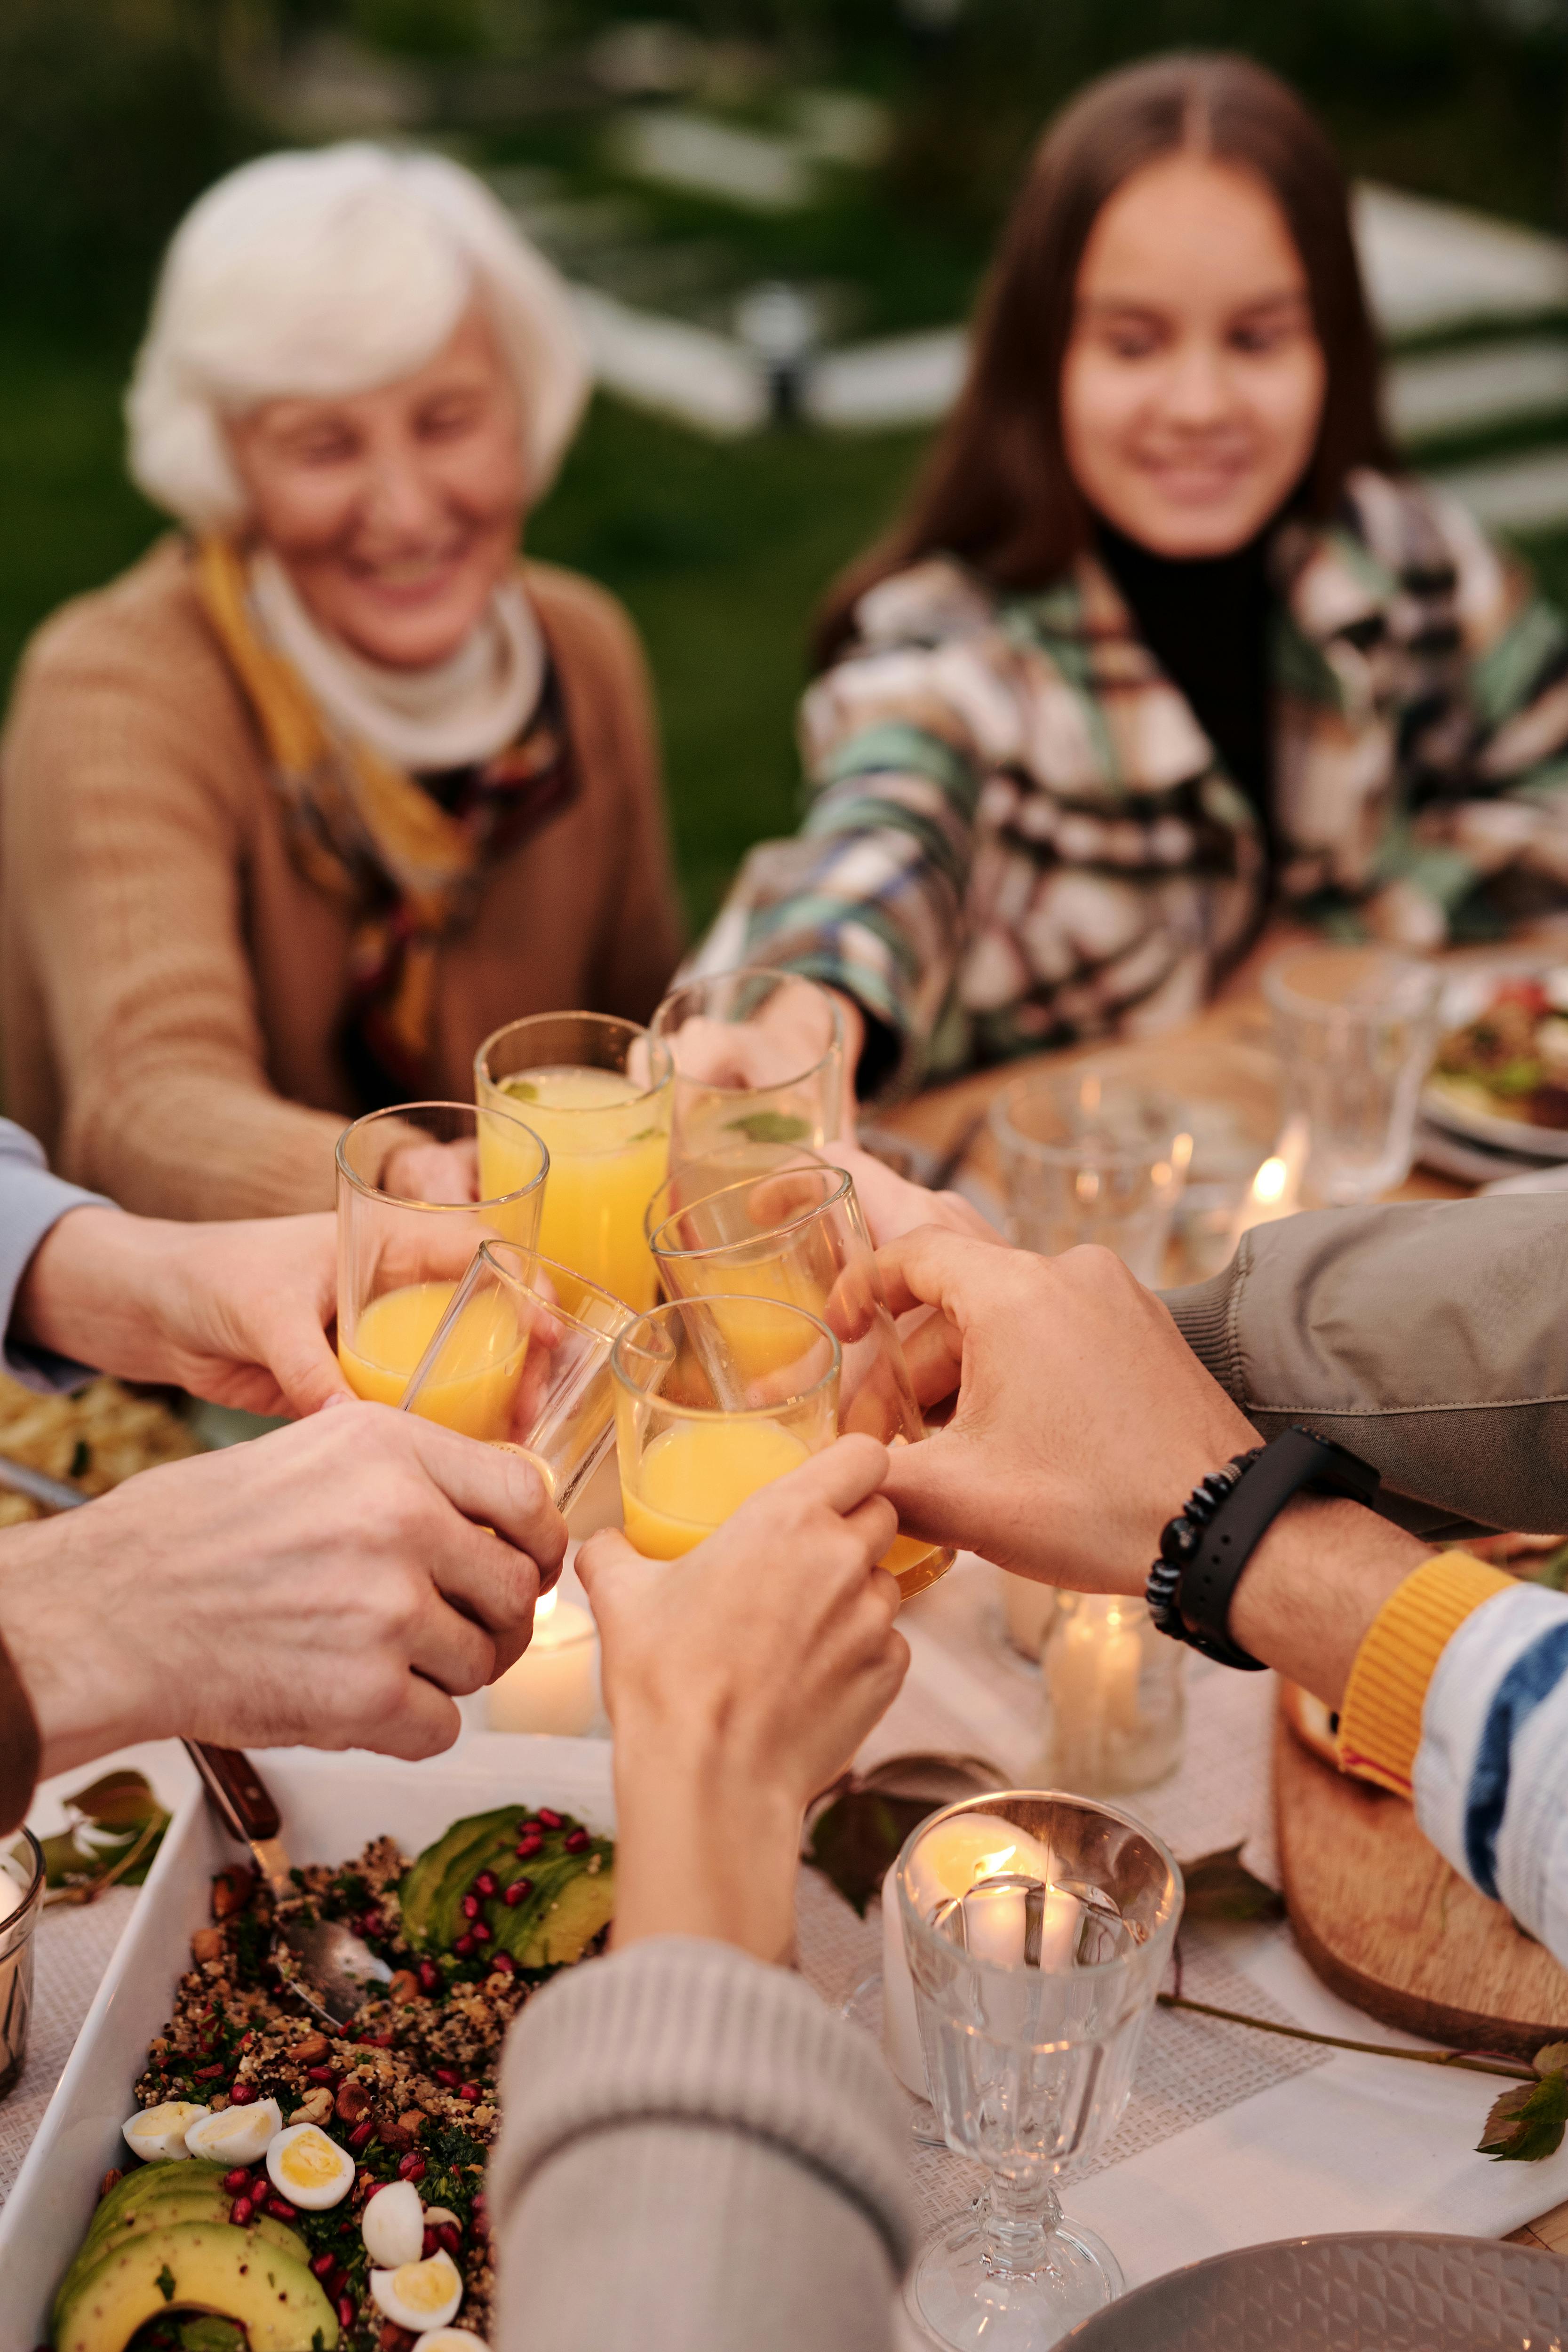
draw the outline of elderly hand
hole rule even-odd
[[[1080,1247],[1049,1259],[927,1228],[893,1244],[878,1260],[894,1314],[923,1303],[942,1311],[948,1387],[959,1386],[952,1421],[918,1446],[896,1449],[886,1486],[906,1531],[973,1549],[1004,1567],[1072,1589],[1142,1593],[1164,1522],[1176,1513],[1200,1477],[1258,1442],[1256,1431],[1189,1350],[1164,1307],[1108,1251]]]
[[[348,1390],[326,1336],[336,1314],[336,1221],[328,1213],[203,1224],[148,1219],[89,1205],[64,1215],[39,1244],[18,1291],[11,1322],[13,1334],[127,1379],[174,1383],[223,1404],[266,1415],[307,1413]]]
[[[552,1580],[565,1551],[565,1529],[531,1464],[382,1406],[353,1403],[249,1444],[142,1473],[79,1511],[8,1531],[0,1556],[0,1631],[40,1722],[46,1772],[63,1769],[130,1740],[176,1735],[233,1745],[366,1746],[408,1759],[432,1755],[453,1743],[460,1724],[453,1696],[476,1691],[511,1664],[527,1644],[540,1582]]]
[[[900,1601],[893,1579],[874,1565],[897,1532],[892,1508],[876,1494],[888,1465],[888,1450],[868,1438],[849,1436],[754,1495],[720,1530],[680,1559],[648,1562],[616,1530],[589,1538],[577,1567],[601,1630],[605,1701],[614,1724],[618,1817],[616,1945],[664,1933],[707,1936],[736,1943],[772,1961],[788,1950],[802,1812],[812,1796],[834,1779],[895,1696],[908,1664],[908,1647],[891,1623]]]

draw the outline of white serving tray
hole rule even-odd
[[[0,2219],[0,2352],[28,2352],[48,2341],[48,2311],[59,2279],[86,2233],[102,2174],[124,2157],[121,2126],[132,2109],[132,2085],[142,2069],[148,2042],[170,2015],[177,1979],[189,1965],[190,1935],[209,1919],[210,1880],[237,1851],[198,1789],[183,1797]],[[602,1833],[615,1830],[610,1748],[602,1741],[471,1732],[449,1755],[414,1765],[355,1751],[341,1757],[298,1749],[258,1753],[256,1760],[279,1805],[289,1857],[296,1864],[350,1860],[374,1835],[392,1833],[411,1855],[436,1840],[454,1820],[512,1800],[572,1811]]]

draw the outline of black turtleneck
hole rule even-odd
[[[1229,775],[1248,798],[1268,832],[1271,774],[1270,702],[1268,642],[1271,593],[1268,574],[1268,533],[1228,556],[1173,560],[1152,552],[1100,520],[1096,524],[1096,549],[1132,613],[1141,634],[1215,747]]]

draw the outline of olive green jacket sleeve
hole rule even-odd
[[[1381,1470],[1385,1514],[1432,1539],[1480,1529],[1568,1531],[1568,1196],[1561,1193],[1321,1212],[1259,1227],[1245,1237],[1228,1268],[1209,1281],[1165,1297],[1189,1345],[1266,1437],[1299,1420],[1341,1443]]]

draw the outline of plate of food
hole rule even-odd
[[[499,2127],[496,2082],[507,2024],[545,1981],[602,1947],[615,1903],[609,1748],[580,1740],[479,1734],[449,1758],[420,1765],[285,1751],[263,1759],[295,1868],[290,1890],[276,1899],[195,1791],[182,1801],[0,2221],[0,2352],[364,2352],[384,2343],[471,2352],[488,2340],[493,2284],[483,2186],[488,2152]],[[290,1958],[273,1933],[289,1915],[346,1920],[392,1972],[341,2029],[315,2013],[289,1986]]]
[[[1475,972],[1457,977],[1444,992],[1441,1012],[1443,1031],[1421,1100],[1421,1110],[1429,1120],[1465,1138],[1530,1158],[1568,1160],[1568,962],[1540,967]]]

